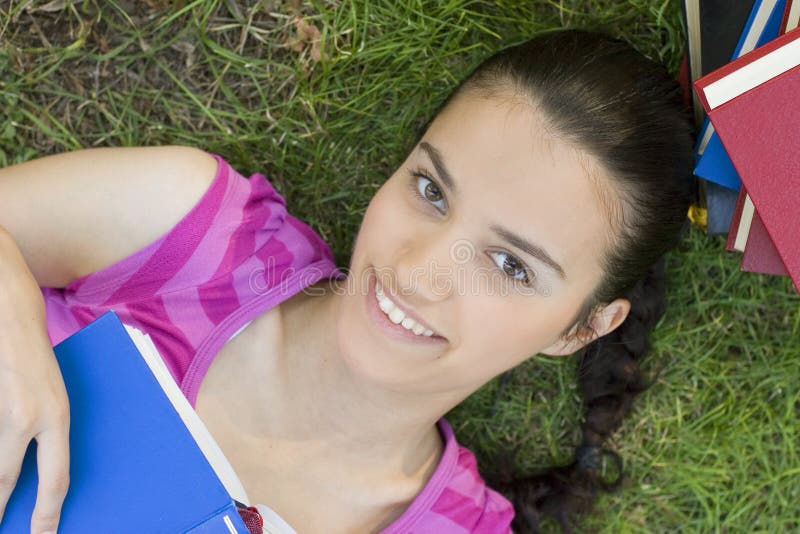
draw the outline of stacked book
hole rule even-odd
[[[686,0],[684,7],[686,13],[690,71],[697,99],[697,118],[702,124],[696,148],[696,175],[705,181],[708,233],[728,233],[726,249],[742,253],[741,270],[790,276],[800,292],[800,159],[794,154],[800,147],[800,59],[800,0],[758,0],[754,2],[731,2],[719,0]],[[722,59],[731,45],[729,61]]]

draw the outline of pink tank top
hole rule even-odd
[[[344,278],[344,274],[336,268],[330,248],[310,227],[287,212],[284,199],[261,173],[245,178],[217,155],[218,173],[200,200],[170,231],[137,252],[105,268],[71,282],[63,289],[41,287],[45,301],[48,332],[53,346],[112,308],[122,321],[150,335],[172,375],[193,407],[203,376],[224,344],[254,318],[323,278]],[[509,532],[514,509],[507,499],[486,486],[477,470],[474,454],[457,443],[450,425],[443,417],[437,424],[445,446],[443,456],[431,479],[403,514],[382,532],[391,534],[424,533],[448,534]]]

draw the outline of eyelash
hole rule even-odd
[[[440,193],[443,202],[444,194],[442,189],[436,181],[429,176],[428,172],[424,169],[419,168],[409,170],[410,175],[409,186],[414,196],[427,206],[433,205],[433,202],[426,198],[419,190],[418,185],[419,179],[425,179],[432,183]],[[508,275],[502,267],[497,267],[501,270],[510,278],[528,285],[532,285],[534,277],[524,263],[516,257],[506,252],[499,251],[495,251],[494,254],[501,254],[511,258],[512,263],[522,267],[517,267],[525,277],[521,279]],[[443,211],[434,205],[434,207],[440,214]]]

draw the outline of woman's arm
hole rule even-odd
[[[13,239],[8,233],[0,231],[0,523],[8,500],[16,484],[25,452],[32,438],[37,441],[37,467],[39,480],[35,506],[31,521],[31,533],[36,534],[55,529],[59,521],[61,507],[69,486],[69,405],[65,387],[48,335],[45,318],[45,307],[42,294]]]
[[[149,244],[172,228],[199,201],[215,176],[217,163],[213,157],[199,149],[176,146],[167,147],[95,148],[59,154],[0,169],[0,225],[13,237],[39,286],[63,287],[73,280],[106,267]]]

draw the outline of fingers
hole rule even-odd
[[[69,487],[69,426],[67,421],[66,427],[54,427],[37,435],[37,459],[39,479],[36,502],[31,521],[31,534],[41,534],[47,532],[56,532],[60,518],[61,508]]]
[[[20,440],[6,434],[0,443],[0,450],[4,452],[0,457],[0,522],[2,522],[3,515],[10,496],[16,485],[24,456],[28,443],[24,443]]]

